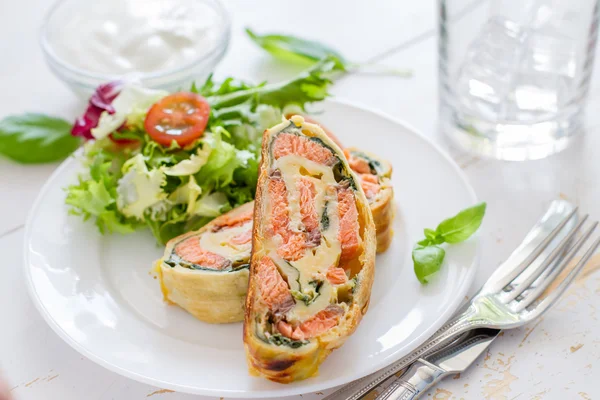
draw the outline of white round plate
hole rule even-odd
[[[445,265],[435,280],[426,286],[421,285],[414,276],[410,251],[413,244],[422,238],[424,227],[434,228],[441,221],[476,201],[474,193],[456,164],[433,144],[412,129],[382,114],[340,102],[328,101],[319,106],[325,111],[317,119],[335,133],[343,143],[373,152],[392,162],[396,207],[393,244],[386,253],[377,257],[376,274],[369,311],[354,334],[322,364],[319,376],[285,386],[248,375],[242,340],[242,324],[212,325],[201,322],[177,307],[164,304],[158,282],[150,273],[154,261],[161,256],[163,251],[147,230],[129,235],[101,235],[93,223],[68,214],[63,188],[75,182],[81,168],[78,160],[72,158],[64,162],[42,189],[28,220],[25,241],[25,274],[31,296],[42,315],[57,334],[83,355],[109,369],[130,378],[175,391],[215,396],[257,398],[281,397],[317,391],[343,384],[371,373],[404,356],[427,338],[447,320],[463,300],[474,276],[477,258],[477,239],[448,248]]]

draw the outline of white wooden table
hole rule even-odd
[[[243,34],[243,27],[250,26],[259,32],[283,31],[325,40],[351,59],[361,61],[374,59],[394,67],[412,68],[415,74],[411,79],[369,76],[349,76],[336,83],[332,92],[337,96],[379,109],[407,122],[444,145],[466,173],[480,198],[488,202],[488,211],[482,231],[483,257],[472,292],[484,282],[494,269],[510,252],[552,199],[567,198],[600,219],[600,137],[597,131],[600,126],[600,76],[597,71],[590,99],[587,136],[562,154],[538,162],[510,163],[482,160],[450,149],[436,129],[437,88],[434,2],[353,1],[229,0],[228,4],[233,14],[234,24],[231,48],[217,71],[218,76],[230,75],[253,80],[279,80],[296,71],[272,60],[249,42]],[[0,158],[0,250],[3,272],[0,281],[0,372],[8,382],[14,397],[19,400],[135,400],[149,398],[171,400],[200,399],[195,396],[171,392],[136,382],[108,371],[79,355],[52,332],[35,310],[26,292],[21,272],[24,221],[39,189],[56,165],[22,166]],[[444,382],[423,397],[437,399],[600,399],[600,312],[600,272],[600,257],[588,264],[584,275],[557,307],[537,324],[505,334],[466,374]],[[37,111],[72,118],[84,107],[46,68],[37,42],[37,30],[51,0],[20,0],[16,2],[0,1],[0,89],[0,116],[27,111]],[[328,392],[303,395],[304,400],[322,398]]]

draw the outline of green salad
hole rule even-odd
[[[281,83],[252,85],[229,78],[216,84],[210,76],[201,88],[194,86],[187,91],[172,94],[162,91],[146,89],[135,85],[116,82],[101,86],[91,98],[86,113],[76,121],[71,134],[86,138],[82,159],[85,170],[79,176],[79,182],[66,188],[66,203],[71,206],[71,213],[94,221],[101,233],[129,233],[143,227],[149,227],[160,244],[182,233],[199,228],[217,216],[254,199],[263,130],[280,122],[284,113],[302,111],[307,103],[320,101],[327,97],[332,75],[342,71],[341,63],[334,57],[327,57],[293,79]]]

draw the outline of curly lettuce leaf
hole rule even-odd
[[[200,148],[199,148],[186,159],[179,161],[176,165],[165,167],[163,167],[163,171],[166,175],[173,176],[186,176],[195,174],[206,164],[213,149],[206,143]]]
[[[231,185],[226,187],[221,190],[227,197],[232,207],[236,207],[247,203],[254,200],[256,191],[255,186],[233,186]]]
[[[236,149],[234,145],[223,140],[224,135],[229,136],[229,133],[222,128],[215,130],[211,135],[207,134],[204,140],[212,150],[205,164],[196,175],[196,179],[202,188],[209,191],[221,188],[226,186],[233,182],[235,170],[240,167],[245,167],[248,163],[248,159],[254,157],[250,152]]]
[[[215,192],[203,196],[197,200],[193,209],[193,214],[202,217],[216,217],[232,209],[225,194],[221,192]]]
[[[177,189],[170,194],[168,200],[175,204],[184,204],[186,208],[186,212],[191,215],[194,214],[195,207],[196,205],[196,201],[202,192],[202,189],[198,185],[193,175],[190,176],[187,184],[177,187]]]
[[[137,154],[136,156],[128,160],[123,167],[124,176],[118,181],[117,190],[117,208],[127,217],[133,217],[143,221],[145,211],[149,208],[156,205],[166,199],[167,195],[162,188],[165,182],[165,174],[159,169],[155,169],[149,170],[145,163],[143,154]],[[160,208],[167,206],[162,204],[150,212],[155,215],[165,211]]]
[[[140,226],[135,219],[128,218],[119,211],[116,202],[117,195],[116,188],[117,182],[114,171],[120,169],[121,160],[102,150],[96,150],[89,166],[89,177],[80,176],[78,184],[67,187],[66,204],[71,205],[70,214],[82,216],[86,220],[95,217],[95,222],[101,233],[130,233]]]

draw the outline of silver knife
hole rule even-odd
[[[400,379],[396,379],[380,394],[373,393],[376,400],[411,400],[415,399],[435,385],[438,381],[448,376],[465,371],[488,347],[501,331],[497,329],[478,328],[468,332],[462,337],[448,346],[414,362],[402,375]]]
[[[575,208],[572,204],[563,200],[554,200],[547,211],[526,236],[520,245],[509,257],[505,262],[500,265],[480,290],[478,294],[489,290],[499,278],[513,269],[515,264],[520,263],[558,224]],[[398,378],[399,372],[418,359],[438,351],[440,347],[429,349],[429,338],[427,341],[407,356],[379,371],[348,384],[327,396],[322,400],[357,400],[362,399],[376,391],[381,392],[382,385]],[[558,241],[562,240],[562,232],[544,252],[549,252]],[[572,218],[568,224],[577,224],[577,218]],[[462,312],[470,303],[466,303],[457,313]],[[450,343],[444,343],[443,348],[447,347]],[[541,261],[544,257],[537,257]],[[437,335],[438,331],[432,337]]]

